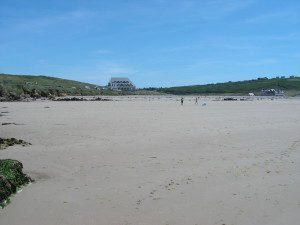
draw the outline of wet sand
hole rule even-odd
[[[224,102],[200,98],[198,106],[187,99],[182,108],[176,98],[140,98],[121,98],[117,101],[103,102],[62,102],[42,101],[23,103],[0,103],[0,111],[7,111],[0,118],[0,136],[4,138],[14,137],[32,143],[29,147],[15,146],[0,151],[0,157],[20,160],[24,166],[24,171],[37,181],[24,188],[22,192],[12,197],[10,204],[0,212],[0,224],[11,225],[93,225],[202,225],[207,224],[246,225],[261,224],[268,225],[299,224],[300,217],[300,99],[285,99]],[[11,123],[3,127],[2,123]]]

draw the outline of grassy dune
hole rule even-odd
[[[39,95],[43,97],[47,97],[50,95],[56,96],[65,95],[95,95],[100,93],[101,87],[93,84],[86,83],[70,80],[45,76],[16,75],[0,74],[0,96],[2,92],[11,93],[17,95],[25,94],[34,95]]]
[[[129,95],[127,94],[144,95],[171,94],[180,95],[196,94],[203,95],[246,95],[251,92],[255,93],[256,95],[260,95],[262,89],[272,88],[284,90],[287,96],[295,96],[300,95],[300,77],[278,78],[260,78],[252,80],[201,85],[184,86],[165,88],[150,88],[140,89],[133,93],[123,92],[116,92],[104,89],[100,86],[92,84],[52,77],[44,76],[16,75],[0,74],[0,97],[7,95],[19,96],[23,94],[29,95],[32,97],[42,97],[57,96],[72,95],[76,96],[85,95]]]
[[[0,74],[0,97],[11,96],[29,95],[32,97],[38,97],[61,96],[69,95],[76,96],[82,96],[105,95],[153,95],[162,94],[156,91],[144,90],[140,89],[134,92],[119,92],[108,90],[100,86],[93,84],[64,79],[46,76],[17,75],[4,74]]]
[[[280,89],[284,90],[286,95],[293,96],[300,95],[300,77],[292,77],[288,78],[274,78],[270,79],[266,78],[261,78],[253,80],[242,81],[234,82],[230,82],[213,84],[201,85],[185,86],[165,88],[155,89],[161,92],[172,94],[179,94],[183,95],[188,94],[213,95],[246,95],[250,92],[256,93],[255,94],[260,96],[261,89],[265,89],[269,88]]]

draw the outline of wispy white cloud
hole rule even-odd
[[[122,21],[124,24],[128,24],[127,28],[133,27],[134,28],[156,29],[160,27],[164,27],[165,30],[173,30],[180,27],[188,26],[192,26],[200,20],[212,20],[221,19],[235,12],[250,6],[255,0],[225,0],[212,0],[208,1],[190,0],[153,0],[149,1],[131,1],[123,3],[121,6],[104,10],[98,7],[92,8],[73,10],[61,13],[51,14],[45,14],[39,13],[35,16],[33,15],[29,18],[24,17],[20,20],[10,20],[9,29],[27,30],[34,31],[38,31],[46,28],[67,25],[76,25],[82,29],[85,27],[80,23],[88,22],[89,26],[97,27],[97,24],[106,24],[111,22]],[[174,25],[181,25],[179,26],[172,26]]]
[[[41,64],[47,63],[49,61],[46,59],[38,59],[37,62]]]
[[[174,32],[179,29],[196,26],[205,21],[218,20],[222,19],[234,13],[244,9],[252,5],[256,0],[217,0],[202,1],[198,0],[153,0],[148,2],[142,1],[141,3],[133,2],[130,8],[130,14],[141,18],[133,23],[137,26],[144,29],[151,30],[155,29],[156,32],[160,32],[159,28],[161,28],[161,32]]]
[[[188,51],[195,50],[201,48],[201,46],[197,45],[183,45],[181,46],[175,46],[167,48],[165,48],[161,51],[166,52],[172,53],[179,52]]]
[[[276,59],[268,58],[270,59],[262,59],[254,61],[240,62],[237,63],[237,65],[242,66],[263,66],[275,64],[280,63],[280,61]]]
[[[203,69],[210,68],[208,69],[224,67],[235,65],[233,66],[237,67],[255,67],[272,65],[280,63],[281,62],[277,59],[271,58],[265,58],[254,60],[250,60],[242,59],[238,61],[234,59],[209,59],[203,58],[205,59],[200,59],[192,63],[188,66],[186,68],[187,71],[200,71]]]
[[[294,58],[300,59],[300,53],[296,53],[292,55]]]
[[[278,21],[278,20],[283,21],[296,21],[300,22],[300,17],[298,12],[296,12],[289,10],[291,11],[287,11],[281,12],[283,11],[277,12],[267,13],[252,17],[245,20],[244,22],[249,23],[262,23]]]
[[[95,51],[94,52],[94,53],[99,54],[113,54],[113,51],[108,50],[104,49],[99,49]]]
[[[266,36],[263,38],[267,39],[283,41],[291,41],[300,40],[300,35],[295,33],[286,33],[288,34],[276,35],[272,35]]]
[[[214,19],[222,17],[234,12],[245,8],[257,1],[253,0],[242,0],[244,1],[236,0],[211,0],[207,1],[191,0],[155,0],[158,4],[158,6],[165,5],[169,6],[170,13],[174,12],[175,14],[180,13],[190,13],[185,15],[186,17],[193,16],[201,17],[204,19]]]
[[[261,49],[261,47],[256,45],[245,44],[233,43],[225,43],[221,41],[217,41],[213,42],[201,44],[177,46],[172,47],[163,49],[164,52],[169,52],[171,53],[189,51],[198,51],[201,49],[207,49],[211,48],[216,49],[223,50],[246,51],[256,51],[260,49]]]
[[[90,19],[96,15],[97,14],[93,11],[87,10],[78,10],[74,11],[70,11],[59,14],[44,16],[39,16],[35,18],[22,20],[21,22],[17,22],[15,25],[11,26],[16,29],[27,30],[36,30],[46,28],[50,26],[65,25],[74,24]]]
[[[97,70],[99,74],[107,76],[123,75],[127,75],[134,74],[137,72],[136,70],[130,67],[120,63],[117,63],[113,61],[99,61],[96,67],[97,67],[96,70]]]
[[[242,0],[244,1],[236,0],[226,0],[228,1],[220,0],[212,0],[210,1],[205,1],[204,10],[202,11],[202,15],[204,19],[220,19],[225,17],[231,14],[244,9],[250,6],[257,1],[253,0]],[[203,2],[201,1],[193,1],[196,2]],[[191,6],[193,7],[197,6],[196,4],[195,6]],[[201,5],[197,5],[200,6],[201,8]]]
[[[57,74],[70,74],[70,76],[66,76],[67,78],[81,81],[85,81],[97,84],[106,85],[111,76],[122,76],[131,77],[136,75],[138,71],[132,67],[123,63],[118,62],[114,60],[94,60],[92,61],[87,61],[80,64],[75,65],[67,67],[63,65],[49,65],[52,69],[50,70],[55,70]]]

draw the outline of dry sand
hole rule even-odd
[[[9,111],[0,118],[1,122],[17,123],[0,127],[0,136],[20,138],[33,144],[29,147],[14,146],[0,152],[0,158],[13,158],[23,162],[25,171],[37,181],[24,188],[22,192],[14,196],[10,204],[0,212],[0,225],[167,225],[233,225],[247,225],[260,224],[265,225],[300,224],[300,99],[285,99],[227,102],[206,100],[201,99],[198,106],[187,100],[182,108],[176,99],[166,98],[155,99],[139,97],[140,98],[121,98],[122,101],[102,102],[60,102],[0,103],[0,111]],[[201,106],[204,101],[207,105]]]

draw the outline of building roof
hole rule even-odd
[[[110,82],[119,81],[127,81],[131,83],[133,83],[128,79],[130,78],[120,77],[112,77],[110,80]]]

